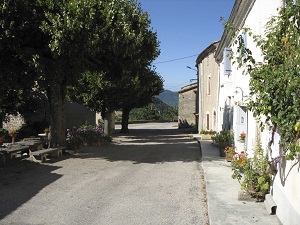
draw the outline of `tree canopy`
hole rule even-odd
[[[1,106],[1,117],[7,113],[14,113],[24,106],[24,102],[31,91],[45,92],[48,98],[50,109],[50,128],[53,145],[64,144],[65,136],[64,102],[68,86],[76,87],[77,83],[83,76],[96,77],[93,82],[98,81],[100,86],[111,87],[125,74],[129,74],[133,68],[146,68],[155,57],[159,54],[156,33],[149,29],[150,23],[147,13],[143,13],[139,4],[134,0],[91,0],[87,1],[73,0],[2,0],[0,7],[1,11],[0,22],[1,92],[6,93],[9,97],[3,94],[0,98]],[[106,98],[98,98],[94,101],[101,101]],[[104,92],[101,97],[109,94]]]

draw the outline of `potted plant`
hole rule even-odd
[[[234,142],[233,141],[234,134],[232,130],[224,130],[222,131],[221,131],[215,135],[214,140],[216,143],[219,149],[219,152],[221,157],[225,157],[226,155],[224,151],[227,145],[228,146],[232,146],[230,145]]]
[[[16,128],[13,128],[9,129],[9,135],[11,136],[12,140],[12,144],[16,143],[15,142],[15,139],[17,135],[18,131]]]
[[[241,142],[245,142],[246,134],[247,133],[242,132],[239,137],[239,141]]]
[[[233,143],[231,146],[227,146],[224,151],[226,155],[226,159],[228,162],[232,162],[231,161],[234,156],[234,155],[238,154],[236,151],[236,147]]]
[[[254,158],[248,158],[246,154],[243,152],[237,154],[232,157],[231,165],[233,171],[232,178],[237,179],[241,186],[241,189],[245,191],[258,200],[263,201],[265,196],[269,191],[271,179],[271,175],[269,170],[267,153],[265,154],[260,144],[259,144],[254,151]]]
[[[209,140],[213,139],[213,138],[216,134],[218,132],[211,130],[201,130],[200,132],[201,136],[201,140]]]

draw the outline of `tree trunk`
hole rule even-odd
[[[131,110],[132,109],[127,108],[123,108],[122,117],[122,127],[120,132],[123,133],[129,133],[128,124],[129,118],[129,114]]]
[[[48,91],[48,98],[50,110],[50,146],[47,147],[50,147],[63,146],[66,144],[65,129],[65,123],[64,102],[65,94],[64,88],[58,81],[58,79],[55,79],[56,76],[54,76],[50,78],[50,85]]]
[[[111,124],[114,124],[114,121],[111,121],[115,118],[112,117],[113,110],[107,109],[104,110],[106,111],[102,110],[102,113],[101,113],[104,124],[104,132],[106,135],[110,135],[112,134],[114,130],[114,126]]]

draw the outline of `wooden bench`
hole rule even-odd
[[[29,146],[23,145],[10,145],[12,146],[8,146],[4,148],[1,148],[1,151],[5,153],[10,159],[18,157],[17,156],[17,154],[22,154],[26,152],[27,153],[29,153]]]
[[[200,156],[202,159],[202,153],[201,140],[202,140],[201,137],[194,137],[194,139],[196,139],[198,143],[200,152]]]
[[[51,155],[49,156],[57,158],[63,155],[62,154],[63,147],[56,147],[54,148],[42,149],[37,151],[31,152],[29,153],[33,161],[37,161],[36,157],[40,157],[40,160],[43,162],[45,162],[47,158],[48,155]]]

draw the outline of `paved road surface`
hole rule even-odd
[[[9,161],[6,168],[0,170],[0,224],[56,224],[112,225],[153,224],[208,224],[205,190],[203,176],[199,161],[199,150],[196,142],[177,129],[174,123],[157,123],[130,125],[131,133],[126,135],[115,135],[113,143],[103,146],[86,148],[73,155],[65,156],[58,160],[53,160],[43,164],[32,163],[27,160],[17,160]]]

